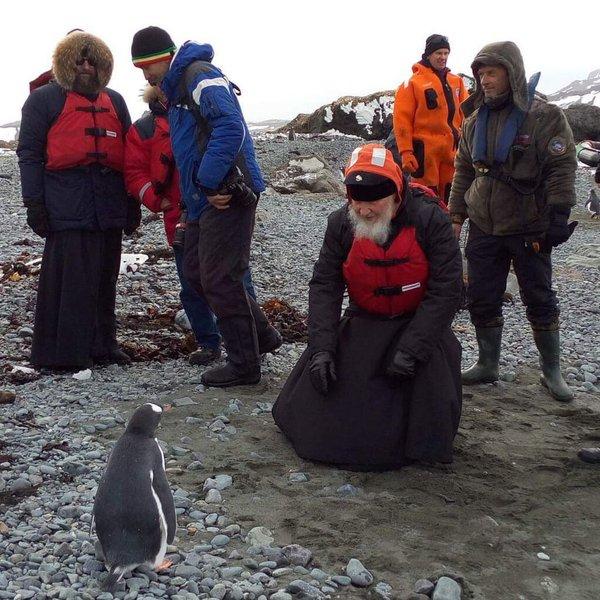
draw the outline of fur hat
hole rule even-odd
[[[69,91],[73,89],[76,73],[75,69],[76,61],[83,57],[90,59],[95,64],[100,87],[99,91],[107,86],[111,77],[114,63],[112,53],[106,44],[99,38],[87,32],[74,31],[68,35],[59,43],[54,51],[52,69],[55,80],[60,86]]]

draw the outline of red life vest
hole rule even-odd
[[[387,250],[367,238],[355,239],[343,267],[343,273],[350,299],[359,307],[368,312],[389,316],[393,316],[415,311],[425,295],[429,271],[428,261],[416,238],[415,227],[402,228]]]
[[[102,91],[94,102],[74,92],[68,92],[63,110],[48,132],[46,153],[47,151],[46,169],[57,170],[98,163],[119,171],[123,171],[124,152],[123,131],[120,119],[108,93]]]

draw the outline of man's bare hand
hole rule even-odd
[[[160,204],[160,210],[163,211],[169,210],[172,206],[172,205],[171,201],[165,198],[162,198]]]
[[[229,203],[233,195],[229,194],[225,195],[217,194],[215,195],[207,196],[207,199],[210,204],[217,209],[222,210],[230,208]]]
[[[453,223],[452,226],[454,233],[455,237],[458,239],[460,239],[462,227],[462,224],[460,223]]]

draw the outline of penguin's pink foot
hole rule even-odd
[[[160,565],[155,568],[155,571],[158,572],[164,571],[169,569],[173,564],[173,562],[169,560],[165,559]]]

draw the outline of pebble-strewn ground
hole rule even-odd
[[[139,234],[124,241],[124,252],[147,252],[152,258],[138,271],[119,278],[119,338],[140,358],[160,355],[165,359],[93,370],[89,379],[13,372],[15,366],[27,366],[36,284],[35,265],[0,283],[0,599],[112,598],[97,587],[104,571],[90,526],[94,493],[112,442],[121,434],[127,417],[140,402],[172,403],[159,432],[176,501],[179,530],[169,557],[175,565],[160,575],[143,568],[121,584],[116,598],[206,598],[318,598],[326,596],[424,599],[431,596],[444,599],[469,598],[501,599],[596,598],[600,583],[598,572],[600,506],[597,500],[600,469],[579,463],[575,455],[581,445],[598,445],[600,427],[597,379],[600,375],[598,290],[600,251],[599,225],[580,212],[581,224],[572,240],[555,253],[556,285],[561,301],[566,375],[578,394],[573,405],[558,405],[537,384],[536,353],[518,295],[506,308],[502,382],[466,390],[455,463],[450,469],[422,466],[384,474],[356,474],[298,460],[271,420],[270,409],[283,380],[304,348],[300,343],[288,344],[264,361],[265,380],[253,389],[204,390],[199,381],[200,371],[189,366],[183,357],[191,349],[172,320],[178,308],[177,281],[160,222],[147,218]],[[268,191],[261,200],[253,250],[254,278],[260,299],[282,298],[301,311],[306,311],[308,281],[324,230],[326,214],[341,204],[339,197],[282,196]],[[44,243],[27,229],[20,194],[15,155],[0,155],[0,173],[14,176],[0,181],[0,264],[23,262],[40,257]],[[357,139],[299,139],[271,138],[258,141],[258,154],[267,176],[293,153],[314,152],[338,168],[357,144]],[[467,363],[475,356],[473,331],[464,312],[455,321]],[[592,179],[588,170],[577,174],[581,207]]]

